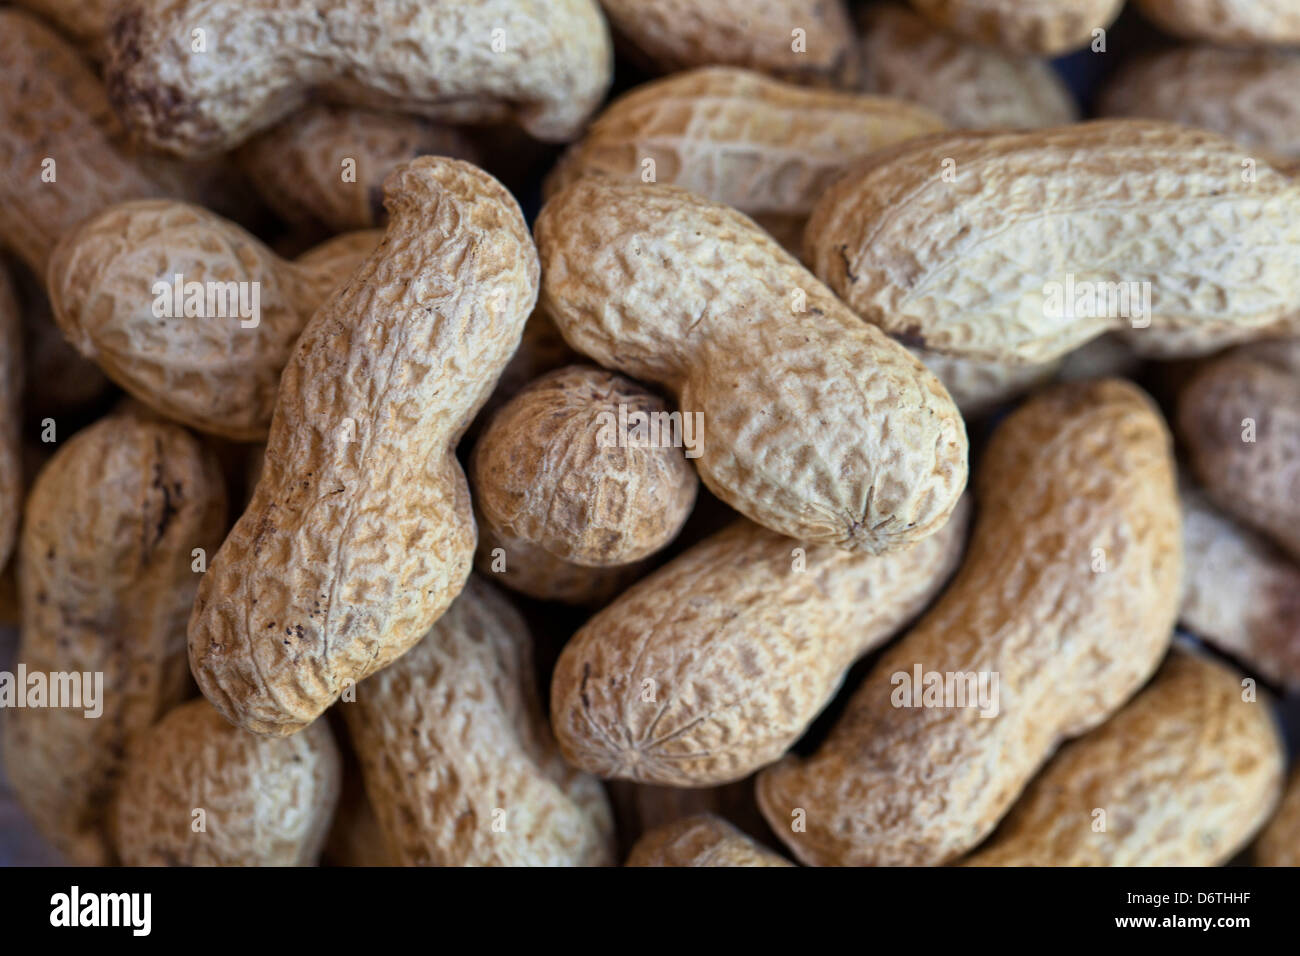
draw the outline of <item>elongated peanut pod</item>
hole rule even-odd
[[[1300,866],[1300,769],[1296,769],[1291,775],[1276,813],[1260,835],[1255,845],[1254,854],[1256,864],[1262,866],[1278,866],[1295,867]]]
[[[1015,0],[1009,3],[1004,0],[912,0],[912,6],[936,24],[971,40],[1011,52],[1056,55],[1086,46],[1095,36],[1095,31],[1104,31],[1118,15],[1124,0]]]
[[[719,497],[757,523],[801,540],[875,553],[901,548],[936,532],[947,521],[965,485],[967,441],[961,416],[938,380],[901,347],[855,315],[750,220],[726,206],[669,186],[628,184],[587,176],[563,189],[544,206],[535,227],[543,268],[542,304],[572,346],[606,366],[671,389],[682,412],[703,414],[705,450],[695,462],[704,482]]]
[[[163,415],[203,431],[240,441],[265,439],[282,372],[300,332],[329,294],[344,282],[380,241],[379,231],[331,241],[293,262],[283,260],[241,227],[199,207],[172,200],[144,200],[113,205],[64,237],[50,258],[48,281],[54,314],[66,339],[128,392]]]
[[[366,788],[394,860],[403,865],[496,865],[515,866],[598,865],[612,863],[612,816],[599,782],[566,766],[553,742],[536,690],[530,635],[521,616],[501,595],[473,577],[461,594],[410,653],[357,688],[356,701],[341,704],[365,776]]]
[[[808,759],[791,757],[759,774],[757,795],[766,819],[798,859],[817,865],[941,865],[972,849],[989,833],[1058,743],[1103,723],[1152,674],[1168,645],[1178,604],[1181,569],[1181,534],[1170,437],[1153,403],[1131,384],[1110,380],[1055,388],[1033,398],[1003,422],[986,450],[977,480],[978,518],[964,564],[934,607],[872,669],[823,745]]]
[[[179,706],[133,743],[114,809],[114,836],[119,858],[129,866],[314,866],[325,842],[340,790],[340,761],[337,746],[324,720],[291,739],[261,738],[231,725],[202,698]]]
[[[1300,45],[1300,11],[1292,0],[1136,0],[1137,6],[1146,17],[1168,32],[1185,37],[1207,40],[1215,43],[1251,46],[1271,44],[1282,45]]]
[[[53,692],[60,672],[81,686],[81,702],[7,710],[4,721],[6,772],[18,798],[41,832],[76,865],[112,863],[107,806],[119,780],[127,745],[190,691],[184,640],[185,623],[206,561],[215,553],[225,526],[225,495],[216,459],[182,428],[130,412],[115,414],[79,432],[65,443],[41,472],[29,496],[18,558],[22,623],[17,662],[31,675],[42,674]]]
[[[344,104],[397,110],[455,123],[516,121],[534,136],[547,141],[572,139],[602,98],[611,80],[612,58],[608,32],[595,0],[490,0],[469,4],[452,0],[246,0],[213,4],[207,0],[129,0],[118,9],[112,22],[105,76],[112,103],[127,124],[147,145],[180,155],[198,155],[232,148],[300,108],[314,92]],[[196,28],[201,28],[206,46],[200,53],[193,49]]]
[[[666,824],[644,835],[635,845],[625,865],[632,867],[787,867],[793,865],[779,855],[760,845],[726,821],[710,814],[702,814]]]
[[[1105,120],[1029,132],[968,131],[935,135],[882,152],[829,188],[815,208],[805,231],[805,261],[860,315],[911,345],[976,359],[1033,363],[1054,359],[1107,331],[1128,328],[1134,339],[1160,343],[1167,332],[1177,339],[1178,353],[1195,354],[1217,347],[1225,330],[1261,336],[1296,310],[1296,276],[1300,274],[1300,185],[1263,163],[1243,177],[1242,147],[1214,134],[1150,120]]]
[[[514,350],[537,294],[538,262],[519,208],[503,187],[481,170],[456,160],[422,157],[394,171],[386,186],[390,223],[381,246],[311,319],[282,377],[261,477],[247,509],[218,553],[196,599],[189,629],[190,661],[201,690],[228,719],[253,732],[281,735],[300,731],[348,687],[390,663],[416,643],[460,591],[471,567],[476,537],[465,480],[453,448]]]
[[[852,554],[831,547],[803,545],[742,521],[699,544],[641,582],[590,620],[565,646],[552,678],[551,721],[567,760],[600,775],[675,786],[703,787],[739,780],[784,754],[833,696],[852,662],[884,641],[928,603],[955,568],[964,543],[965,509],[940,532],[910,549],[879,556]]]
[[[1265,822],[1277,803],[1286,759],[1268,698],[1244,700],[1241,675],[1208,657],[1175,649],[1149,686],[1102,726],[1065,745],[1027,788],[994,836],[965,863],[977,866],[1218,866],[1230,859]]]

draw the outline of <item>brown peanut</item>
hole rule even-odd
[[[663,825],[642,837],[633,849],[625,865],[632,867],[787,867],[792,865],[789,861],[760,845],[726,821],[710,814],[702,814]]]
[[[202,698],[180,705],[133,743],[113,811],[115,844],[121,861],[127,866],[314,866],[324,844],[340,790],[340,757],[327,723],[319,722],[291,739],[270,739],[245,732],[229,724]]]
[[[1086,46],[1094,37],[1094,31],[1106,29],[1120,12],[1125,0],[1015,0],[1009,3],[1004,0],[912,0],[912,6],[937,25],[973,41],[1012,52],[1056,55]]]
[[[22,625],[18,660],[31,673],[45,673],[52,686],[56,672],[80,675],[85,696],[93,673],[103,674],[98,718],[84,716],[89,707],[52,707],[10,710],[4,720],[7,773],[20,801],[41,832],[76,865],[96,865],[112,862],[106,807],[122,772],[126,746],[190,691],[184,644],[185,625],[203,564],[216,550],[225,526],[225,497],[216,460],[181,428],[131,412],[117,413],[82,431],[65,443],[41,472],[29,496],[18,559]]]
[[[672,186],[620,184],[605,177],[583,177],[561,190],[544,207],[534,227],[543,266],[542,304],[572,346],[608,368],[664,386],[677,398],[679,410],[704,414],[705,448],[695,466],[712,493],[759,524],[809,543],[830,543],[845,549],[878,552],[907,546],[937,531],[947,521],[965,485],[967,445],[963,421],[940,382],[900,346],[858,319],[806,270],[741,213]]]
[[[758,775],[758,799],[767,821],[801,862],[822,865],[914,865],[946,863],[973,848],[988,834],[1059,743],[1102,724],[1151,675],[1168,646],[1179,597],[1181,562],[1178,503],[1169,435],[1151,400],[1131,384],[1111,380],[1052,388],[1030,400],[1001,424],[986,450],[977,477],[978,517],[969,549],[955,579],[921,621],[878,661],[817,753],[806,759],[790,757]],[[935,683],[929,672],[948,684],[949,698],[926,699]]]
[[[741,521],[694,547],[636,585],[586,623],[565,646],[552,677],[551,723],[567,760],[598,775],[683,787],[703,787],[739,780],[783,755],[835,694],[850,664],[888,639],[934,597],[957,564],[964,542],[964,508],[943,530],[909,549],[878,556],[853,554],[829,546],[806,546]]]
[[[367,791],[394,860],[402,865],[600,865],[612,862],[612,816],[599,782],[564,765],[551,737],[536,690],[529,633],[519,613],[485,583],[471,578],[464,591],[413,650],[357,688],[357,701],[341,704],[365,777]]]
[[[1262,163],[1253,182],[1242,176],[1241,147],[1210,133],[1147,120],[1105,120],[1052,129],[1011,133],[972,131],[941,134],[888,150],[833,185],[819,201],[805,231],[805,261],[861,315],[911,345],[985,361],[1047,362],[1107,331],[1139,323],[1133,338],[1158,342],[1172,332],[1184,355],[1219,348],[1223,332],[1260,335],[1295,311],[1296,276],[1300,274],[1300,185]],[[1090,307],[1084,289],[1094,292]]]
[[[127,126],[149,146],[186,157],[228,150],[301,108],[313,93],[347,105],[392,109],[454,123],[516,121],[537,138],[554,142],[574,138],[609,86],[612,66],[609,36],[595,0],[491,0],[470,4],[445,0],[388,0],[379,4],[347,0],[127,0],[113,16],[105,76],[110,98]],[[191,29],[200,22],[210,49],[194,53]]]
[[[1267,700],[1244,700],[1240,675],[1214,660],[1176,648],[1149,685],[1104,725],[1065,745],[1028,787],[991,840],[965,862],[978,866],[1218,866],[1230,859],[1264,823],[1277,803],[1286,756]]]
[[[664,401],[635,382],[601,369],[573,365],[548,374],[523,389],[495,415],[473,449],[468,475],[481,533],[477,564],[482,573],[497,571],[498,556],[506,562],[498,580],[535,598],[581,602],[603,596],[605,580],[622,566],[637,563],[665,547],[679,532],[694,504],[698,479],[680,447],[655,443],[649,427],[669,416]],[[581,569],[590,569],[587,588],[557,585],[584,580]],[[679,421],[677,437],[685,441],[690,423]],[[566,575],[564,565],[578,566]],[[644,436],[635,430],[640,419]]]
[[[250,233],[203,208],[172,200],[141,200],[111,206],[63,237],[50,258],[48,284],[54,315],[67,340],[130,394],[165,416],[199,430],[239,441],[264,440],[269,428],[281,374],[303,326],[336,287],[341,286],[379,242],[380,232],[368,232],[334,239],[290,262],[281,259]]]
[[[423,156],[396,170],[385,185],[390,222],[382,244],[309,321],[282,376],[260,481],[246,510],[226,540],[200,586],[189,628],[190,663],[202,691],[224,715],[248,731],[280,735],[298,732],[323,712],[347,687],[389,664],[416,643],[460,591],[470,570],[476,539],[468,491],[453,449],[514,350],[537,295],[538,261],[519,208],[502,186],[481,170],[457,160]]]

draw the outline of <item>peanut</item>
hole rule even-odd
[[[1300,107],[1294,93],[1300,86],[1300,51],[1264,49],[1252,50],[1225,49],[1212,46],[1196,46],[1171,50],[1141,60],[1119,71],[1102,92],[1099,109],[1102,116],[1160,119],[1213,131],[1247,148],[1260,150],[1261,159],[1278,167],[1300,160]]]
[[[868,92],[912,101],[933,110],[955,128],[1034,128],[1061,125],[1077,121],[1078,109],[1068,88],[1048,63],[1036,57],[1018,55],[964,40],[934,25],[902,6],[890,3],[864,9],[861,45],[863,69],[862,88]]]
[[[965,862],[979,866],[1218,866],[1230,859],[1265,822],[1278,801],[1285,756],[1267,701],[1243,700],[1241,676],[1213,659],[1176,649],[1149,685],[1105,724],[1063,747],[1028,787],[991,840]]]
[[[1057,745],[1102,723],[1152,674],[1168,646],[1177,608],[1181,569],[1179,515],[1170,437],[1152,402],[1131,384],[1109,381],[1055,387],[1031,399],[1002,423],[986,449],[977,478],[978,517],[964,562],[934,607],[874,666],[821,748],[807,760],[791,757],[759,774],[757,795],[767,821],[799,860],[818,865],[941,865],[972,849],[988,834]],[[952,692],[946,700],[930,701],[933,677],[941,676]],[[905,685],[920,670],[911,702]],[[981,701],[966,699],[980,681]]]
[[[1121,11],[1124,0],[1019,0],[1009,3],[1004,0],[912,0],[913,7],[937,25],[968,39],[1011,52],[1056,55],[1086,46],[1096,36],[1094,31],[1106,29]]]
[[[1273,867],[1300,867],[1300,768],[1291,774],[1276,814],[1264,829],[1255,845],[1254,857],[1257,865]]]
[[[536,691],[529,634],[523,620],[504,598],[480,581],[471,578],[464,591],[413,650],[357,688],[357,701],[341,705],[363,769],[367,791],[394,860],[403,865],[600,865],[612,862],[612,816],[599,782],[564,765],[552,739]]]
[[[964,541],[964,508],[943,530],[909,549],[878,556],[848,553],[829,546],[806,546],[741,521],[699,544],[643,580],[587,622],[566,645],[553,672],[551,700],[552,725],[567,760],[598,775],[682,787],[712,786],[740,779],[782,756],[835,694],[850,664],[894,634],[933,598],[956,566]]]
[[[632,850],[625,865],[633,867],[788,867],[793,865],[779,855],[765,848],[724,820],[711,814],[701,814],[664,825],[643,836]]]
[[[659,397],[626,378],[598,369],[572,365],[544,376],[522,390],[496,414],[473,449],[468,475],[481,533],[478,567],[484,574],[496,570],[495,549],[504,547],[506,566],[499,580],[534,597],[582,601],[582,595],[554,593],[550,577],[557,563],[602,570],[635,563],[662,549],[676,537],[693,507],[699,480],[679,447],[653,443],[648,424],[668,419],[667,408]],[[543,559],[542,568],[529,568],[528,556],[515,553],[516,542]],[[680,423],[675,436],[685,440],[687,423]],[[638,420],[644,420],[643,435],[636,430]]]
[[[1184,595],[1179,615],[1181,625],[1249,666],[1250,670],[1287,687],[1300,688],[1300,568],[1280,554],[1270,543],[1216,511],[1200,492],[1187,487],[1182,490],[1185,570]]]
[[[694,463],[711,492],[757,523],[800,540],[873,553],[906,546],[936,532],[948,519],[965,485],[967,441],[961,416],[938,380],[900,346],[859,320],[805,269],[741,213],[676,187],[617,183],[605,177],[582,177],[560,191],[544,207],[534,228],[543,264],[542,304],[571,346],[607,367],[670,389],[681,411],[703,413],[706,447]]]
[[[40,831],[77,866],[112,862],[106,806],[122,772],[125,749],[131,738],[147,729],[190,690],[184,645],[184,627],[200,576],[195,570],[196,553],[211,556],[224,531],[225,497],[216,461],[184,429],[133,413],[119,413],[83,430],[63,445],[40,474],[28,499],[18,558],[22,623],[18,659],[31,674],[44,673],[53,688],[55,672],[80,674],[87,707],[22,708],[9,711],[4,720],[7,772],[20,801]],[[101,716],[91,718],[90,674],[102,672]]]
[[[260,481],[246,510],[225,541],[200,586],[189,628],[190,661],[201,690],[224,715],[248,731],[280,735],[298,732],[318,716],[349,686],[392,662],[418,641],[461,589],[470,571],[476,536],[465,479],[453,453],[455,446],[516,346],[537,294],[538,261],[519,208],[503,187],[485,173],[461,161],[423,156],[395,170],[385,185],[390,222],[382,244],[309,321],[282,376]]]
[[[1218,346],[1213,338],[1225,330],[1258,334],[1295,311],[1295,277],[1300,274],[1300,185],[1261,163],[1256,181],[1244,181],[1239,147],[1213,134],[1146,120],[1109,120],[1014,134],[972,131],[942,134],[893,148],[833,185],[819,201],[805,231],[805,254],[814,271],[862,316],[911,345],[986,361],[1047,362],[1109,330],[1148,321],[1133,337],[1158,341],[1172,331],[1186,354]],[[1134,296],[1109,302],[1106,284],[1089,307],[1083,291],[1094,283],[1113,283]],[[1150,289],[1149,311],[1142,302],[1141,289]]]
[[[54,315],[67,340],[125,390],[161,414],[199,430],[240,441],[264,440],[269,428],[280,377],[297,337],[313,313],[377,245],[381,234],[372,231],[334,240],[292,262],[283,261],[244,229],[201,208],[172,200],[141,200],[111,206],[65,236],[49,258],[48,283]]]
[[[1265,534],[1295,558],[1300,558],[1300,377],[1300,338],[1237,351],[1209,363],[1188,382],[1178,397],[1178,434],[1187,448],[1193,473],[1211,499],[1224,511]]]
[[[743,211],[779,238],[798,237],[819,195],[855,160],[885,146],[944,128],[943,120],[926,109],[893,98],[797,87],[741,69],[716,67],[679,74],[638,87],[613,102],[597,117],[581,141],[571,147],[545,184],[549,196],[580,175],[602,173],[627,181],[675,184]]]
[[[287,222],[300,228],[340,232],[385,226],[382,185],[388,174],[402,162],[426,154],[444,155],[477,163],[477,150],[462,131],[417,117],[390,112],[314,104],[246,143],[238,153],[238,163],[267,205]]]
[[[538,139],[561,142],[575,137],[610,85],[612,61],[608,31],[594,0],[492,0],[471,4],[446,0],[323,0],[217,0],[130,0],[116,10],[104,75],[114,105],[128,127],[149,146],[185,157],[227,150],[300,109],[314,93],[341,104],[394,109],[450,123],[516,121]],[[191,28],[200,23],[211,49],[192,50]]]
[[[622,0],[600,0],[611,25],[629,54],[661,72],[670,73],[702,66],[725,65],[749,68],[794,82],[823,86],[851,86],[859,68],[852,40],[852,26],[842,0]]]
[[[1259,45],[1264,44],[1291,45],[1300,44],[1300,11],[1292,0],[1137,0],[1137,6],[1146,17],[1163,29],[1178,36],[1207,40],[1219,44]]]
[[[23,503],[22,442],[21,438],[23,377],[21,315],[13,284],[6,269],[0,263],[0,569],[7,564],[13,549]]]
[[[197,699],[179,706],[133,743],[113,812],[115,845],[122,862],[129,866],[313,866],[321,852],[341,787],[338,749],[324,721],[291,739],[270,739],[250,734],[228,724],[205,700]]]

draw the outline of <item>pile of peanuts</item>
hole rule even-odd
[[[1300,0],[888,0],[21,0],[0,17],[0,551],[17,654],[0,678],[4,776],[29,825],[68,862],[83,865],[1183,866],[1300,864],[1300,771],[1289,774],[1279,715],[1300,683],[1300,181]],[[1066,54],[1107,74],[1086,111],[1048,60]]]

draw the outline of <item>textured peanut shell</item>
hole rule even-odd
[[[31,672],[103,672],[102,716],[88,720],[82,708],[13,709],[4,716],[6,771],[17,797],[39,830],[76,866],[112,863],[107,804],[122,772],[126,746],[190,691],[184,640],[185,624],[201,574],[193,569],[193,549],[202,548],[210,561],[225,528],[225,494],[216,460],[182,428],[129,413],[113,415],[83,430],[64,443],[39,476],[29,496],[18,559],[22,624],[18,659]]]
[[[385,226],[382,184],[394,167],[419,155],[443,155],[477,164],[477,151],[464,132],[417,117],[385,111],[314,104],[289,117],[275,127],[247,142],[238,152],[238,163],[265,202],[284,220],[296,226],[340,232]],[[351,160],[350,179],[344,181],[345,163]]]
[[[1300,186],[1261,162],[1255,183],[1242,181],[1241,147],[1213,134],[1149,120],[1104,120],[1045,130],[1008,133],[969,131],[937,135],[895,148],[838,181],[819,201],[805,231],[805,260],[858,314],[912,345],[972,358],[1032,363],[1049,361],[1109,330],[1131,325],[1125,316],[1051,315],[1048,282],[1150,282],[1150,327],[1132,331],[1134,338],[1159,340],[1167,330],[1177,334],[1183,353],[1194,354],[1223,329],[1262,332],[1294,311],[1300,271]]]
[[[314,312],[380,242],[378,230],[324,244],[295,263],[283,260],[241,227],[202,208],[173,200],[143,200],[114,205],[64,236],[49,260],[48,285],[55,318],[67,340],[129,393],[167,417],[197,429],[241,442],[266,438],[282,372],[300,332]],[[188,283],[237,283],[258,288],[257,325],[245,328],[243,316],[233,307],[228,316],[155,315],[154,282],[164,282],[169,308],[175,275]]]
[[[631,867],[784,867],[793,866],[787,860],[757,843],[722,818],[709,814],[701,814],[664,825],[643,836],[634,847],[625,864]]]
[[[19,303],[8,272],[0,262],[0,569],[7,564],[13,549],[23,504],[22,435],[23,410],[22,403],[24,373],[22,323]]]
[[[1014,53],[1034,53],[1056,55],[1087,46],[1093,38],[1093,30],[1108,28],[1120,11],[1125,0],[912,0],[912,6],[935,24],[970,40]]]
[[[1078,109],[1068,88],[1048,63],[1040,58],[1013,54],[965,40],[936,26],[899,4],[885,4],[864,9],[861,45],[863,70],[862,87],[867,92],[908,100],[933,110],[955,128],[1034,128],[1067,124],[1077,119]]]
[[[418,645],[396,663],[357,687],[356,701],[341,704],[363,770],[367,791],[394,860],[402,865],[463,866],[605,865],[613,861],[611,812],[599,782],[566,766],[553,742],[537,693],[530,636],[522,617],[500,594],[474,578]]]
[[[233,727],[202,698],[178,706],[133,744],[120,790],[114,803],[115,843],[122,862],[129,866],[308,866],[316,863],[327,835],[340,790],[340,761],[337,746],[324,720],[289,740],[260,737]],[[197,809],[202,809],[205,831],[195,832]]]
[[[673,73],[702,66],[723,65],[747,68],[798,83],[822,86],[851,86],[857,74],[857,54],[852,41],[852,26],[842,0],[623,0],[599,0],[614,32],[634,57],[663,73]],[[795,50],[795,29],[802,30],[803,50]]]
[[[1256,865],[1274,867],[1300,867],[1300,768],[1291,774],[1276,813],[1260,835],[1254,849],[1254,857]]]
[[[703,412],[706,438],[702,455],[694,461],[703,481],[715,495],[757,523],[800,540],[873,553],[904,547],[935,532],[945,524],[965,485],[967,444],[964,423],[939,381],[899,345],[853,315],[829,290],[741,213],[673,186],[624,184],[602,177],[585,177],[558,192],[544,207],[535,225],[544,278],[541,301],[571,346],[605,366],[670,389],[683,412]]]
[[[1211,130],[1245,147],[1259,149],[1264,160],[1275,165],[1300,160],[1300,106],[1295,93],[1300,87],[1300,52],[1268,49],[1240,50],[1203,45],[1172,49],[1136,62],[1119,71],[1106,85],[1099,103],[1100,115],[1114,117],[1143,117],[1164,120]]]
[[[1011,364],[958,357],[916,348],[908,349],[939,378],[966,419],[979,416],[1052,378],[1061,363],[1057,361],[1035,364]]]
[[[1150,399],[1129,383],[1110,381],[1055,387],[1031,399],[1002,423],[987,448],[977,477],[978,515],[970,547],[957,576],[922,620],[878,661],[819,750],[807,760],[791,757],[759,774],[757,793],[765,818],[800,861],[819,865],[938,865],[954,859],[984,840],[1058,743],[1103,723],[1152,674],[1168,645],[1178,604],[1181,569],[1181,535],[1170,438]],[[998,674],[1000,708],[996,716],[982,717],[977,707],[894,707],[895,674],[913,675],[917,664],[924,672]],[[806,813],[806,832],[793,832],[797,810]],[[1106,568],[1096,572],[1099,548]]]
[[[315,719],[346,687],[389,664],[417,642],[459,591],[469,573],[476,536],[465,479],[453,453],[455,446],[516,346],[537,294],[538,260],[517,205],[502,186],[481,170],[456,160],[423,156],[396,170],[385,184],[390,223],[381,245],[309,321],[282,376],[260,481],[247,508],[214,559],[197,596],[189,628],[190,662],[201,689],[224,715],[247,730],[267,734],[294,734]]]
[[[1250,670],[1274,683],[1300,689],[1300,568],[1260,536],[1237,524],[1213,507],[1199,491],[1182,488],[1185,569],[1184,594],[1178,619],[1183,627],[1246,664]]]
[[[1166,31],[1184,37],[1207,40],[1217,44],[1248,45],[1300,45],[1300,10],[1292,0],[1136,0],[1137,7],[1146,17]]]
[[[618,433],[619,417],[667,415],[664,401],[639,384],[603,369],[574,365],[546,374],[522,390],[497,413],[474,448],[469,467],[471,489],[478,514],[486,527],[532,543],[569,562],[591,566],[622,565],[645,558],[666,546],[678,533],[694,502],[698,479],[681,448],[638,444],[631,435]],[[622,438],[630,447],[606,446]]]
[[[562,750],[572,764],[602,776],[680,787],[706,787],[738,780],[781,757],[833,697],[851,663],[886,640],[927,605],[954,570],[964,545],[965,512],[963,508],[942,531],[909,549],[880,556],[853,554],[827,546],[807,546],[741,521],[700,543],[645,579],[587,622],[564,647],[552,677],[551,720]]]
[[[899,99],[855,93],[801,88],[742,69],[715,67],[678,74],[640,86],[616,100],[596,118],[582,140],[572,146],[545,185],[549,196],[578,176],[599,173],[639,183],[653,160],[655,182],[678,185],[749,214],[779,238],[786,232],[798,232],[820,195],[853,161],[894,143],[943,129],[946,125],[935,113]]]
[[[1178,407],[1178,434],[1187,449],[1192,471],[1213,502],[1229,514],[1265,534],[1296,559],[1300,559],[1300,339],[1277,343],[1262,343],[1257,351],[1233,352],[1208,364],[1188,382],[1180,393]],[[1252,424],[1254,441],[1244,440]]]
[[[1065,745],[1028,787],[991,840],[965,863],[977,866],[1218,866],[1228,861],[1267,820],[1278,800],[1286,757],[1267,698],[1243,700],[1241,675],[1208,657],[1175,649],[1150,684],[1104,725]],[[1104,830],[1094,831],[1098,810],[1104,811]]]
[[[180,155],[202,155],[229,149],[298,110],[313,94],[346,105],[392,109],[452,123],[515,121],[540,140],[572,140],[602,99],[611,80],[612,56],[608,32],[595,0],[488,0],[471,4],[450,0],[240,0],[125,0],[113,18],[104,76],[112,102],[128,127],[149,146]],[[198,22],[206,29],[207,52],[191,54],[191,28]]]

